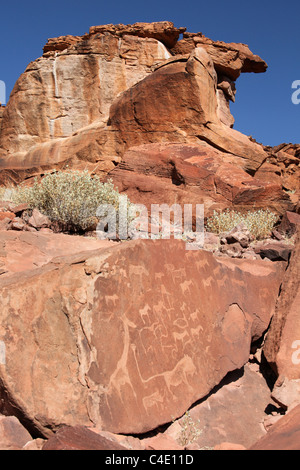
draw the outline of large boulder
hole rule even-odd
[[[110,106],[117,95],[142,79],[152,71],[152,67],[172,56],[163,44],[153,37],[141,37],[141,35],[125,35],[121,37],[113,32],[111,28],[103,26],[101,30],[91,29],[90,34],[79,37],[56,38],[48,43],[43,56],[31,63],[17,81],[11,95],[3,117],[1,136],[1,147],[4,153],[13,154],[21,152],[23,154],[35,145],[55,138],[66,137],[96,121],[106,122]]]
[[[270,390],[263,376],[247,365],[243,369],[230,373],[222,382],[222,386],[216,388],[207,398],[190,409],[188,413],[174,422],[164,433],[174,438],[179,444],[193,445],[195,449],[212,448],[225,442],[233,442],[248,448],[266,434],[263,423],[266,416],[265,411],[270,402]]]
[[[125,152],[121,162],[108,175],[121,192],[127,195],[130,200],[139,202],[150,208],[151,204],[186,204],[204,204],[206,217],[210,216],[214,210],[232,207],[241,210],[253,210],[254,205],[257,208],[268,208],[280,213],[284,213],[284,208],[289,206],[289,199],[282,189],[280,184],[271,181],[263,182],[249,174],[237,165],[234,158],[204,142],[199,142],[194,144],[174,143],[152,143],[132,147]]]
[[[0,415],[0,451],[7,450],[21,450],[27,442],[31,441],[32,437],[15,416],[6,416]]]
[[[1,125],[4,112],[5,108],[5,106],[1,105],[1,102],[0,105],[0,132],[1,130]]]
[[[90,239],[79,236],[71,236],[63,234],[44,234],[40,233],[8,231],[9,232],[0,232],[0,268],[2,271],[2,279],[14,273],[20,273],[44,266],[55,257],[67,255],[77,254],[81,252],[92,252],[98,249],[112,246],[114,244],[106,240],[98,240]]]
[[[267,154],[263,148],[232,128],[234,120],[230,112],[229,101],[235,99],[235,79],[223,68],[217,67],[216,52],[221,59],[225,49],[239,57],[234,66],[239,72],[264,71],[266,67],[261,59],[253,55],[245,45],[220,45],[210,40],[202,43],[193,39],[193,44],[186,53],[176,49],[177,41],[184,28],[176,28],[169,22],[137,23],[133,25],[108,25],[92,27],[89,33],[82,36],[64,36],[49,40],[45,47],[43,56],[31,63],[17,81],[3,115],[0,139],[0,183],[15,184],[54,169],[69,167],[81,169],[85,168],[104,176],[119,164],[126,150],[132,146],[158,142],[163,142],[196,144],[204,141],[227,154],[227,160],[233,162],[251,174],[259,168]]]
[[[9,271],[0,277],[0,293],[2,305],[0,316],[0,338],[6,352],[6,359],[0,366],[1,387],[6,398],[2,401],[17,411],[35,432],[48,436],[64,424],[93,426],[117,433],[143,433],[182,415],[192,403],[207,395],[229,371],[241,368],[248,360],[251,341],[260,338],[270,322],[282,277],[283,264],[243,260],[217,259],[209,252],[187,250],[184,242],[176,240],[138,240],[68,255],[55,257],[46,264],[28,270],[16,272]],[[27,247],[36,234],[27,233]],[[43,233],[43,244],[47,237],[54,237]]]
[[[296,244],[291,257],[289,265],[284,277],[279,298],[276,305],[276,310],[266,340],[264,348],[264,353],[267,360],[273,368],[278,377],[273,390],[272,394],[275,400],[281,405],[288,408],[300,403],[300,322],[299,314],[300,296],[300,229],[298,229]]]
[[[110,109],[110,121],[111,129],[119,134],[124,142],[129,146],[153,142],[183,142],[196,143],[201,139],[226,153],[244,169],[255,171],[262,163],[266,157],[266,154],[261,146],[249,140],[246,136],[222,123],[217,115],[218,105],[216,92],[217,86],[217,74],[210,56],[202,47],[198,47],[190,55],[187,60],[177,59],[160,66],[157,70],[129,90],[125,91],[119,98],[115,100]]]
[[[265,61],[258,56],[252,53],[247,45],[239,43],[226,43],[222,41],[214,41],[206,37],[201,33],[194,33],[184,32],[182,40],[178,41],[172,50],[172,54],[189,54],[195,47],[202,46],[211,57],[215,68],[219,75],[224,76],[232,80],[236,80],[241,73],[247,72],[262,73],[266,71],[268,66]]]

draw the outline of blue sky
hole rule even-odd
[[[240,42],[248,44],[251,50],[262,57],[269,65],[268,71],[264,74],[242,74],[237,81],[236,103],[230,106],[236,121],[235,129],[252,136],[265,145],[277,145],[284,142],[300,143],[300,105],[292,104],[292,83],[296,80],[300,80],[300,0],[273,1],[255,0],[250,2],[217,0],[179,0],[152,0],[148,2],[137,0],[99,0],[54,0],[43,2],[35,0],[19,1],[0,2],[0,24],[0,80],[5,81],[8,97],[19,76],[30,62],[42,55],[42,49],[48,38],[68,34],[81,35],[88,31],[90,26],[111,23],[121,23],[128,24],[140,21],[146,22],[168,20],[174,22],[175,26],[185,26],[189,32],[200,32],[213,39],[228,42]]]

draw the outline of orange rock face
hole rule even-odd
[[[282,189],[280,184],[272,181],[263,181],[250,175],[236,164],[236,158],[212,147],[204,141],[195,144],[159,143],[143,145],[132,147],[125,152],[121,162],[109,174],[119,191],[128,195],[129,199],[146,205],[149,211],[152,204],[158,204],[163,203],[171,205],[176,202],[178,204],[204,204],[206,216],[210,216],[214,210],[220,210],[230,206],[241,209],[250,210],[254,207],[268,207],[274,210],[283,211],[289,204],[289,199]]]
[[[203,251],[187,251],[184,242],[172,240],[145,241],[138,240],[124,244],[101,245],[95,251],[86,251],[82,248],[68,255],[50,258],[43,255],[38,268],[26,263],[16,271],[12,265],[0,279],[0,292],[2,303],[0,317],[0,337],[6,348],[6,360],[0,367],[1,383],[9,395],[11,404],[21,412],[36,430],[46,436],[63,424],[95,426],[116,433],[143,433],[182,415],[192,403],[208,394],[229,371],[242,367],[248,360],[251,341],[260,337],[269,324],[281,280],[283,266],[277,263],[267,264],[263,261],[216,259],[211,253]],[[15,244],[26,236],[27,250],[36,243],[37,234],[16,234]],[[45,248],[48,236],[54,241],[53,235],[38,234]],[[3,254],[8,248],[6,242],[2,249]],[[77,237],[70,237],[75,245]]]
[[[280,296],[276,308],[276,312],[271,325],[265,344],[264,351],[266,358],[276,371],[278,378],[273,391],[273,398],[285,407],[289,408],[300,402],[300,324],[299,316],[300,294],[300,231],[298,228],[298,237],[295,248],[292,254],[289,266],[284,278]]]
[[[43,56],[30,64],[16,83],[3,117],[0,138],[0,181],[5,182],[19,182],[54,168],[69,166],[93,170],[102,175],[107,175],[122,159],[125,151],[132,146],[155,142],[197,143],[201,140],[210,143],[214,148],[224,151],[243,168],[253,172],[259,167],[266,156],[262,147],[252,142],[244,135],[232,129],[233,121],[228,102],[235,99],[235,76],[244,71],[264,72],[266,65],[261,59],[253,55],[245,45],[217,43],[198,35],[188,35],[182,40],[189,43],[189,50],[181,50],[179,38],[186,28],[176,28],[169,22],[152,23],[137,23],[133,25],[108,25],[92,27],[89,33],[83,36],[66,36],[50,39],[45,47]],[[233,66],[230,58],[232,54],[237,58]],[[219,65],[229,62],[227,68]]]
[[[260,146],[250,141],[247,137],[225,125],[220,121],[217,113],[218,103],[216,92],[217,84],[217,75],[210,57],[202,47],[198,47],[192,52],[187,61],[168,62],[165,66],[160,67],[148,77],[140,82],[133,88],[125,92],[111,105],[109,122],[113,131],[119,133],[129,147],[149,142],[176,142],[195,143],[200,140],[210,143],[215,147],[227,153],[238,161],[240,166],[249,170],[256,170],[265,158],[265,153]]]
[[[171,55],[163,44],[153,37],[143,37],[136,35],[125,35],[121,37],[104,27],[102,32],[95,32],[86,37],[65,37],[49,40],[43,56],[30,64],[25,72],[18,80],[11,95],[7,114],[3,121],[1,137],[1,146],[4,153],[15,154],[20,152],[24,155],[32,146],[57,138],[66,137],[96,121],[106,122],[110,105],[119,93],[132,86],[151,72],[153,66],[165,61]]]
[[[200,45],[202,47],[208,52],[212,59],[216,70],[219,74],[223,74],[233,80],[236,80],[241,73],[246,72],[264,73],[267,69],[267,64],[258,56],[252,53],[247,45],[239,43],[226,43],[222,41],[214,41],[206,37],[201,33],[191,33],[185,32],[183,35],[183,39],[177,43],[173,50],[178,54],[186,54],[191,52],[196,47]]]
[[[288,410],[299,402],[300,381],[299,272],[299,239],[282,282],[290,251],[279,262],[218,257],[207,251],[188,251],[183,240],[139,240],[117,243],[46,232],[49,220],[34,210],[28,221],[29,232],[0,231],[0,413],[21,415],[30,428],[47,438],[64,425],[69,426],[52,445],[86,447],[87,430],[76,425],[123,434],[145,433],[182,416],[191,405],[207,396],[229,372],[243,367],[248,362],[251,343],[262,338],[273,318],[264,347],[264,355],[279,377],[271,394],[275,401]],[[166,21],[161,22],[93,26],[84,36],[65,36],[49,39],[40,58],[31,63],[16,83],[7,106],[0,108],[0,184],[19,184],[58,169],[85,169],[106,179],[111,178],[122,194],[150,209],[152,204],[204,204],[206,218],[216,209],[234,208],[244,210],[267,207],[285,217],[281,225],[289,223],[294,232],[298,222],[285,211],[299,211],[299,145],[285,144],[273,148],[264,146],[235,130],[229,102],[235,100],[236,80],[242,72],[262,73],[268,65],[245,45],[211,40],[200,33],[190,33]],[[0,214],[0,229],[24,230],[26,225],[20,214],[29,206],[14,207],[3,202]],[[161,449],[176,444],[163,435],[143,443],[150,449]],[[223,432],[224,414],[221,422],[216,421],[220,434],[219,445],[224,441],[239,442],[235,433]],[[111,446],[109,438],[97,439],[94,446]],[[263,394],[262,411],[269,394]],[[250,410],[249,423],[255,414]]]

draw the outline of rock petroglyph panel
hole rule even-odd
[[[263,333],[270,321],[282,276],[282,263],[272,263],[266,272],[264,261],[254,260],[256,274],[248,272],[249,261],[216,259],[211,253],[204,251],[186,251],[184,242],[177,240],[137,240],[123,244],[110,244],[93,251],[51,259],[43,266],[21,272],[8,274],[0,280],[0,292],[2,300],[0,338],[6,347],[6,363],[0,366],[1,383],[11,395],[13,403],[45,437],[62,424],[73,425],[77,424],[92,425],[117,433],[143,433],[180,416],[196,401],[207,395],[229,371],[243,366],[248,360],[251,341],[255,335]],[[251,296],[245,295],[246,287]]]

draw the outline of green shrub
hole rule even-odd
[[[249,211],[244,213],[228,209],[222,212],[214,212],[212,217],[208,218],[206,225],[207,230],[214,233],[219,234],[223,232],[227,232],[231,230],[240,223],[244,223],[255,239],[261,239],[265,238],[269,235],[278,219],[277,215],[268,209],[261,209],[254,211]]]
[[[30,208],[36,208],[49,217],[53,221],[58,223],[61,228],[73,232],[79,232],[84,231],[97,224],[96,212],[97,208],[100,204],[110,204],[118,211],[120,193],[115,189],[111,180],[105,183],[101,182],[98,176],[92,177],[88,171],[59,171],[46,175],[39,183],[36,179],[32,187],[24,186],[17,188],[13,195],[14,202],[25,202],[29,204]]]

